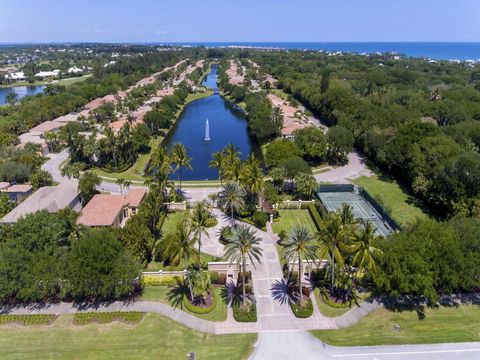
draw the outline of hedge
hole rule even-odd
[[[331,301],[325,289],[322,289],[321,291],[322,299],[325,304],[334,308],[338,308],[342,309],[344,308],[351,307],[351,300],[350,302],[342,303],[341,304]]]
[[[234,319],[238,322],[256,322],[257,320],[256,305],[252,303],[252,304],[248,305],[248,309],[244,309],[240,304],[233,305],[233,315]]]
[[[313,313],[313,305],[311,299],[309,298],[307,303],[303,306],[301,306],[294,302],[290,302],[290,306],[294,314],[297,318],[306,318],[310,317]]]
[[[190,303],[190,299],[189,295],[184,296],[183,300],[183,304],[188,311],[197,314],[205,314],[209,313],[213,311],[217,304],[217,296],[216,292],[212,289],[211,290],[213,301],[212,305],[210,307],[206,308],[196,306]]]
[[[167,275],[159,277],[159,276],[148,275],[144,275],[143,280],[143,285],[146,286],[163,286],[172,287],[178,284],[179,277],[175,276],[169,276]]]
[[[52,323],[56,319],[56,315],[52,314],[33,314],[31,315],[0,315],[0,325],[11,323],[14,323],[22,325],[48,325]]]
[[[93,312],[77,313],[74,315],[73,324],[78,325],[85,325],[91,323],[98,323],[102,324],[109,323],[116,320],[128,323],[133,324],[140,322],[145,314],[144,312]]]
[[[221,273],[213,271],[211,271],[210,274],[210,280],[212,284],[219,285],[225,285],[227,281],[227,276],[225,273]]]
[[[322,218],[314,204],[309,204],[307,208],[309,213],[312,218],[315,225],[318,231],[322,230],[321,229]]]

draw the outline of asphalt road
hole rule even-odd
[[[262,360],[266,359],[285,360],[324,360],[328,359],[353,360],[467,360],[480,359],[480,343],[435,344],[427,345],[376,346],[364,347],[337,347],[326,345],[312,336],[308,332],[300,331],[276,331],[274,332],[261,332],[250,360]]]

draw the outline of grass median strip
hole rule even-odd
[[[91,323],[98,323],[102,324],[109,323],[113,321],[119,321],[124,322],[130,324],[135,324],[141,321],[145,313],[141,312],[88,312],[84,313],[76,313],[74,316],[73,323],[76,325],[85,325]]]

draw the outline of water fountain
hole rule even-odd
[[[206,120],[205,129],[205,136],[204,141],[211,141],[210,134],[209,126],[209,122],[207,118]]]

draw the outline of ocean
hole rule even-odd
[[[429,58],[439,60],[471,60],[480,61],[480,42],[385,42],[181,42],[173,43],[162,43],[168,45],[200,46],[201,45],[208,47],[241,46],[263,47],[272,48],[291,49],[337,51],[358,53],[393,52],[411,57],[416,57]]]

